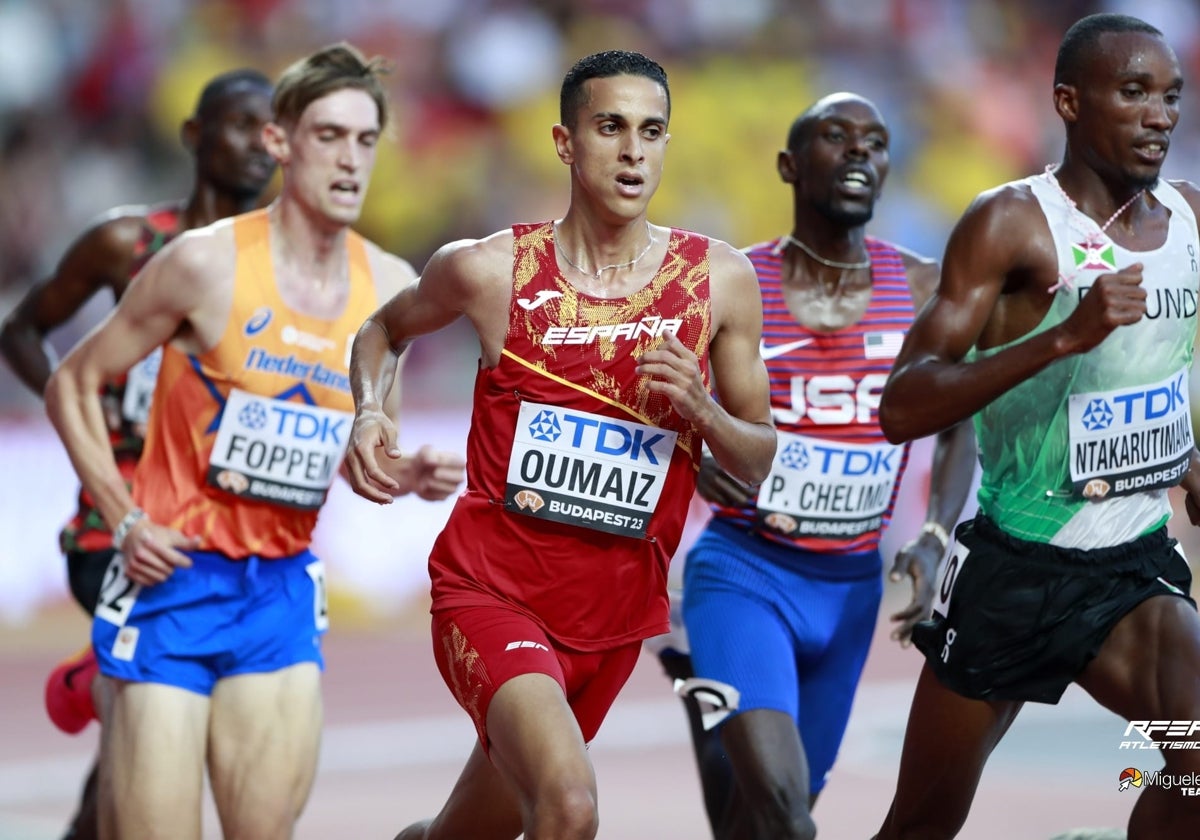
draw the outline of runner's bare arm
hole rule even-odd
[[[0,351],[23,383],[38,395],[42,394],[57,360],[45,340],[50,332],[70,319],[97,293],[106,288],[119,292],[128,281],[141,228],[137,219],[128,214],[115,218],[107,217],[85,232],[70,245],[60,260],[53,274],[33,286],[0,325]]]
[[[49,380],[45,395],[47,413],[59,434],[83,486],[96,499],[96,505],[109,528],[114,529],[136,507],[117,468],[109,442],[98,393],[102,383],[121,374],[154,349],[176,337],[192,349],[207,340],[193,327],[202,308],[220,305],[221,296],[213,284],[213,259],[191,235],[184,235],[155,256],[139,274],[110,315],[70,351]],[[155,545],[146,549],[149,568],[140,573],[130,569],[130,577],[144,584],[164,580],[171,567],[189,563],[171,546],[188,544],[181,536],[163,529],[154,538]],[[137,528],[143,533],[152,523]]]
[[[413,492],[428,500],[437,500],[445,498],[456,490],[463,478],[465,463],[461,455],[454,452],[439,451],[425,444],[414,453],[401,455],[399,447],[385,449],[384,456],[387,462],[375,461],[390,482],[389,494],[394,497]],[[387,302],[417,281],[417,275],[408,262],[398,257],[371,246],[378,253],[373,254],[374,274],[380,299]],[[406,355],[400,355],[397,361],[395,376],[380,409],[399,428],[404,362]],[[342,463],[341,474],[353,487],[354,482],[349,457]]]
[[[1099,278],[1074,313],[1059,325],[970,364],[962,361],[972,345],[990,346],[1011,340],[1033,328],[1040,315],[1014,334],[1013,322],[1034,309],[1043,313],[1049,304],[1049,289],[1057,280],[1057,261],[1046,223],[1031,192],[1008,186],[982,194],[965,213],[950,236],[937,292],[919,314],[908,333],[883,393],[880,410],[881,426],[891,442],[901,442],[937,433],[969,417],[999,396],[1057,359],[1092,348],[1120,324],[1136,321],[1144,310],[1144,292],[1140,287],[1140,264]]]
[[[503,340],[503,324],[507,325],[506,296],[511,285],[511,238],[498,235],[484,240],[449,243],[433,255],[418,281],[399,291],[365,322],[357,334],[352,351],[350,378],[356,413],[347,456],[347,467],[354,490],[366,498],[386,505],[401,487],[380,467],[375,453],[381,448],[392,457],[400,457],[395,423],[385,413],[381,396],[396,374],[399,358],[412,339],[444,327],[463,315],[472,320],[480,337],[485,363],[494,364]]]
[[[909,603],[889,617],[895,623],[890,637],[905,646],[909,643],[913,626],[930,615],[936,569],[946,550],[941,538],[943,533],[948,543],[969,495],[975,469],[976,451],[973,425],[968,419],[938,433],[933,451],[928,499],[925,520],[937,527],[923,530],[896,552],[889,575],[890,581],[897,582],[908,576],[912,584],[912,597]],[[936,291],[940,276],[940,265],[935,261],[901,249],[915,309],[919,312]]]

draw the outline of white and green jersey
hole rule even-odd
[[[1138,323],[1119,327],[1092,351],[1059,359],[992,402],[974,417],[982,470],[979,509],[1014,537],[1060,546],[1087,549],[1122,544],[1162,525],[1171,513],[1166,489],[1180,483],[1194,445],[1188,399],[1188,378],[1197,326],[1198,256],[1200,252],[1195,215],[1178,191],[1161,179],[1152,193],[1172,214],[1165,243],[1154,251],[1132,252],[1114,243],[1091,218],[1073,208],[1049,174],[1024,179],[1045,213],[1058,255],[1060,276],[1064,278],[1043,321],[1017,344],[1065,320],[1098,276],[1141,262],[1148,312]],[[968,359],[983,358],[1004,348],[970,351]]]

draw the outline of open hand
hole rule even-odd
[[[911,634],[915,625],[930,615],[935,588],[935,577],[938,564],[942,558],[943,550],[940,540],[931,534],[923,533],[906,544],[897,553],[888,578],[893,582],[900,582],[906,574],[912,580],[913,596],[907,606],[890,616],[890,620],[897,625],[892,630],[891,639],[906,647],[911,643]]]

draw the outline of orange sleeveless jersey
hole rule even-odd
[[[668,564],[679,542],[695,484],[701,446],[699,432],[675,412],[667,398],[649,391],[649,377],[635,373],[638,355],[661,344],[663,331],[673,331],[697,357],[707,383],[711,312],[709,296],[709,242],[704,236],[673,230],[664,262],[648,286],[623,299],[596,299],[579,292],[563,278],[556,264],[551,223],[514,226],[514,278],[506,341],[497,367],[478,371],[467,455],[467,484],[429,558],[435,610],[503,601],[537,621],[553,639],[575,650],[601,650],[667,631],[668,607],[666,584]]]
[[[308,547],[321,505],[340,465],[354,413],[348,375],[350,345],[357,330],[379,304],[362,238],[350,231],[347,237],[350,291],[344,311],[332,321],[296,313],[285,304],[277,288],[269,243],[269,225],[266,209],[232,219],[237,250],[235,284],[230,314],[220,341],[212,350],[195,357],[166,345],[149,418],[145,447],[134,477],[133,497],[152,520],[201,538],[200,550],[221,552],[234,560],[254,555],[272,558],[293,555]]]

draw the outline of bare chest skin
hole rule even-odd
[[[859,322],[868,309],[872,294],[871,273],[869,269],[832,270],[827,277],[804,276],[794,270],[785,271],[781,289],[783,298],[788,310],[798,323],[813,331],[830,332],[845,328]]]
[[[576,266],[556,243],[556,254],[559,271],[567,283],[585,295],[601,299],[616,299],[628,297],[646,287],[656,276],[665,258],[668,247],[669,231],[664,231],[650,226],[651,239],[646,248],[628,264],[603,267],[597,272],[590,272]]]
[[[337,277],[320,277],[277,270],[276,284],[282,299],[289,308],[304,315],[324,320],[336,319],[344,309],[349,297],[349,279],[345,272],[339,272]]]

